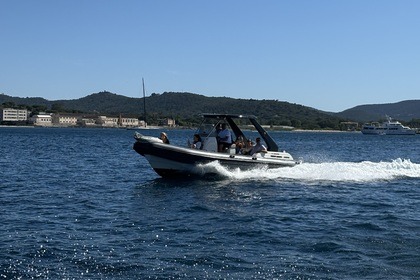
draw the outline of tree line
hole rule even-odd
[[[262,125],[294,127],[298,129],[345,130],[349,127],[342,123],[352,119],[341,117],[336,114],[325,112],[305,106],[276,100],[237,99],[226,97],[209,97],[197,94],[182,92],[165,92],[161,94],[154,93],[146,97],[145,103],[142,97],[132,98],[104,91],[95,93],[79,99],[69,100],[50,101],[38,98],[14,98],[3,103],[3,107],[24,108],[35,114],[42,112],[51,113],[73,113],[98,114],[110,116],[117,116],[136,117],[142,120],[146,117],[148,125],[157,125],[161,119],[168,118],[175,119],[177,124],[181,126],[192,127],[198,125],[201,121],[200,113],[207,113],[251,114],[256,116]],[[404,123],[414,127],[419,127],[419,119]],[[146,116],[144,114],[144,102],[146,106]],[[0,100],[4,99],[5,95],[0,95]]]

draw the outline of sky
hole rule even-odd
[[[234,98],[276,100],[299,104],[330,112],[338,112],[363,104],[380,104],[420,98],[420,0],[291,0],[255,1],[215,0],[211,1],[183,0],[0,0],[0,93],[20,97],[42,97],[50,100],[77,99],[103,90],[130,97],[142,97],[142,78],[144,78],[147,95],[166,92],[189,92],[212,97],[224,96]]]

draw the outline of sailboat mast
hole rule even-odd
[[[146,113],[146,104],[145,93],[144,78],[142,78],[143,95],[144,107],[144,124],[145,128],[147,126]]]

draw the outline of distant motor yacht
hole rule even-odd
[[[362,130],[360,131],[364,134],[379,135],[415,135],[416,131],[407,126],[402,125],[400,122],[392,120],[391,117],[387,116],[387,121],[382,123],[376,122],[367,123],[362,126]]]

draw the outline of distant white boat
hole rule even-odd
[[[382,123],[374,122],[364,124],[361,131],[363,134],[378,135],[415,135],[416,131],[407,126],[403,126],[400,122],[391,120],[391,117],[387,116],[387,121]]]

